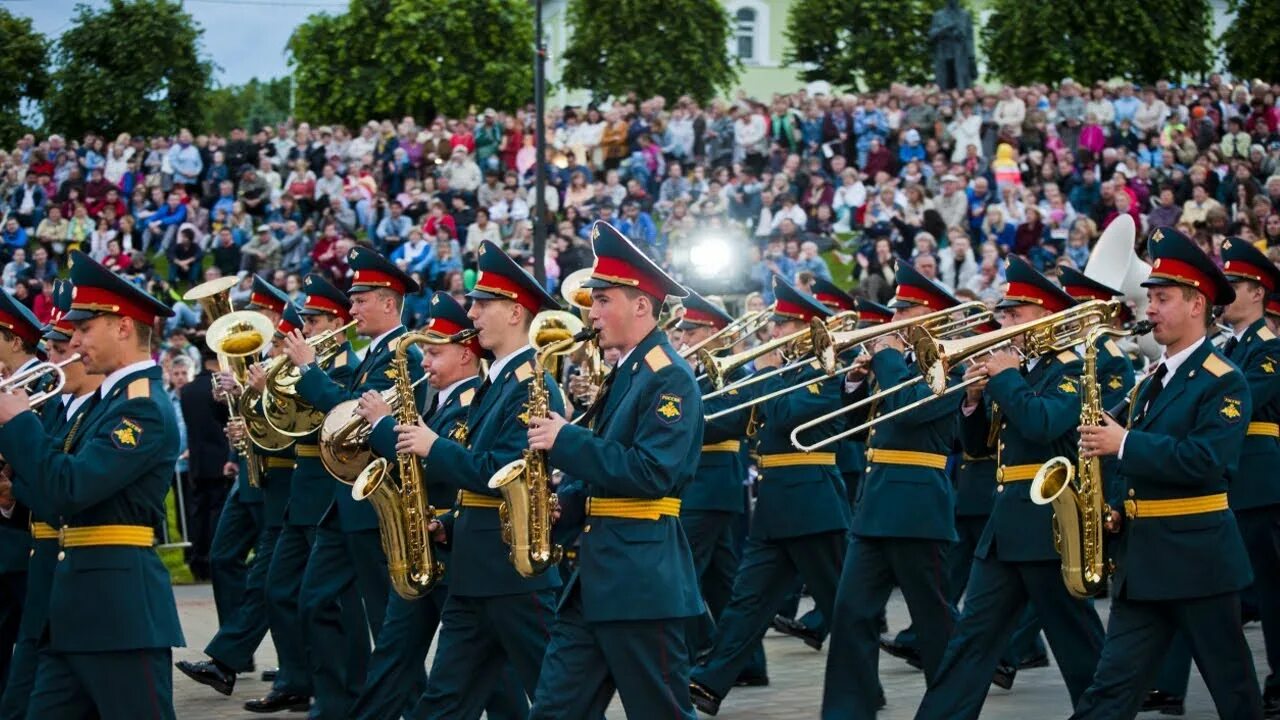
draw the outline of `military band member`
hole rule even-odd
[[[1265,319],[1268,326],[1274,333],[1280,331],[1280,292],[1269,293],[1266,303]]]
[[[0,720],[25,720],[36,671],[39,636],[47,620],[50,593],[58,550],[56,527],[61,525],[43,505],[38,496],[28,495],[19,499],[31,510],[31,531],[32,547],[28,568],[26,594],[17,643],[14,649],[8,680],[0,704]],[[104,379],[101,374],[88,374],[81,362],[72,362],[62,367],[66,379],[61,397],[45,402],[40,411],[44,426],[54,445],[64,445],[67,438],[81,420],[88,401]],[[72,289],[70,282],[58,280],[55,284],[55,314],[43,335],[50,363],[61,363],[73,356],[70,340],[75,328],[63,318],[70,309]],[[15,508],[0,501],[0,517]],[[0,486],[8,485],[8,480],[0,480]],[[7,495],[6,491],[0,489],[0,496]]]
[[[1123,520],[1115,513],[1110,524],[1121,526],[1119,542],[1113,544],[1116,572],[1111,581],[1112,603],[1105,647],[1092,684],[1077,705],[1075,718],[1131,717],[1137,712],[1176,631],[1183,633],[1222,718],[1262,718],[1262,702],[1248,645],[1242,633],[1239,593],[1252,580],[1249,559],[1237,522],[1228,505],[1228,477],[1236,471],[1253,409],[1248,378],[1206,340],[1206,330],[1214,324],[1212,305],[1232,305],[1236,292],[1221,271],[1193,242],[1172,228],[1157,228],[1147,243],[1154,267],[1144,286],[1148,288],[1147,318],[1154,323],[1153,336],[1166,350],[1155,369],[1135,388],[1126,426],[1106,417],[1104,425],[1081,427],[1081,450],[1090,457],[1118,456],[1120,473],[1127,485]]]
[[[279,663],[279,670],[268,695],[245,703],[246,710],[265,713],[286,710],[307,710],[314,689],[299,599],[304,574],[320,521],[333,501],[334,493],[342,491],[319,457],[318,430],[294,443],[294,462],[289,481],[289,494],[282,525],[267,573],[266,610]],[[303,307],[296,312],[302,321],[284,335],[300,330],[307,339],[338,329],[351,321],[351,299],[321,276],[313,274],[305,277]],[[343,596],[340,637],[346,640],[349,673],[358,673],[368,651],[366,620],[358,592],[353,587]],[[344,338],[338,350],[321,370],[340,386],[348,386],[360,361]]]
[[[424,663],[448,593],[447,569],[451,564],[447,547],[437,542],[434,548],[435,558],[446,565],[446,575],[437,582],[428,597],[408,600],[392,593],[384,623],[377,636],[365,685],[352,710],[356,720],[398,719],[417,702],[425,689]],[[485,351],[474,337],[466,342],[427,346],[421,365],[435,394],[424,416],[428,426],[439,435],[461,439],[467,435],[467,414],[480,383],[480,363]],[[397,438],[393,410],[379,394],[367,391],[360,401],[360,413],[373,428],[370,445],[378,455],[395,463]],[[433,293],[425,333],[440,340],[474,327],[464,308],[447,293]],[[502,682],[485,711],[494,720],[526,717],[529,704],[516,682]],[[426,497],[438,513],[448,512],[460,489],[444,473],[426,472]]]
[[[330,480],[331,501],[321,520],[303,578],[299,600],[307,642],[314,692],[313,719],[348,718],[352,703],[363,685],[362,666],[368,658],[358,658],[354,664],[347,651],[350,638],[344,630],[342,616],[353,589],[358,593],[367,621],[367,632],[376,634],[384,621],[390,588],[386,557],[381,547],[377,515],[369,504],[353,499],[349,485]],[[404,294],[418,291],[417,283],[389,260],[365,246],[353,247],[347,261],[354,274],[347,294],[351,300],[350,313],[357,323],[356,332],[371,339],[364,357],[344,384],[316,365],[316,351],[298,330],[282,339],[284,352],[303,373],[296,387],[300,398],[319,411],[328,412],[341,402],[357,399],[367,390],[381,391],[393,386],[397,372],[391,364],[396,339],[406,332],[401,320]],[[409,353],[411,380],[421,376],[417,351]]]
[[[253,654],[266,633],[265,590],[266,574],[273,546],[264,515],[266,488],[270,481],[267,457],[250,443],[250,456],[235,459],[238,469],[236,480],[219,516],[210,550],[210,566],[219,630],[204,652],[211,659],[203,661],[179,661],[174,665],[188,677],[225,695],[233,691],[237,673],[253,671]],[[247,309],[262,313],[277,327],[289,300],[285,293],[256,275]],[[220,391],[237,397],[242,390],[230,373],[222,372],[218,377]],[[248,463],[256,463],[260,471],[261,488],[249,483]],[[231,423],[227,431],[243,435],[243,428]],[[258,358],[249,358],[248,363],[256,366]]]
[[[691,695],[699,710],[714,715],[752,653],[754,646],[799,578],[804,582],[823,616],[831,618],[850,519],[849,506],[833,452],[798,453],[793,449],[789,435],[796,425],[841,407],[841,383],[814,367],[806,367],[744,388],[739,396],[745,399],[809,379],[814,381],[803,390],[789,393],[754,407],[757,445],[762,473],[754,515],[730,603],[725,610],[710,658],[692,672]],[[775,275],[774,337],[781,337],[805,329],[813,318],[827,319],[833,314],[829,308]],[[822,424],[802,436],[803,441],[824,437],[845,427],[842,419]],[[759,370],[778,360],[760,359],[756,363]]]
[[[1222,243],[1223,271],[1235,292],[1235,300],[1224,307],[1220,320],[1230,325],[1233,332],[1219,351],[1240,370],[1248,384],[1252,405],[1238,467],[1229,473],[1229,502],[1247,549],[1253,572],[1252,598],[1261,621],[1269,669],[1264,689],[1264,702],[1268,715],[1280,715],[1280,680],[1275,671],[1280,665],[1280,485],[1273,479],[1280,463],[1280,341],[1266,324],[1264,307],[1267,296],[1280,285],[1280,272],[1257,247],[1239,238],[1229,238]],[[1179,632],[1166,654],[1154,688],[1142,705],[1144,709],[1182,709],[1190,673],[1191,655],[1185,634]]]
[[[619,349],[623,355],[604,387],[586,426],[570,426],[558,411],[547,418],[530,418],[529,448],[547,452],[551,466],[571,470],[584,484],[586,496],[578,569],[568,582],[556,617],[531,717],[575,719],[601,716],[616,689],[628,717],[695,717],[688,690],[690,651],[687,640],[688,623],[704,611],[691,551],[680,523],[681,495],[697,469],[703,436],[701,397],[691,368],[681,360],[657,322],[665,297],[683,297],[687,292],[610,225],[598,221],[590,232],[596,260],[585,286],[592,290],[590,320],[602,349]]]
[[[101,386],[89,402],[75,437],[56,445],[22,391],[0,394],[0,453],[13,465],[15,494],[34,493],[45,516],[61,518],[58,556],[50,592],[47,622],[40,630],[40,659],[27,716],[34,718],[173,718],[171,648],[184,644],[168,573],[154,548],[156,527],[165,521],[165,502],[179,450],[175,413],[163,389],[161,370],[150,357],[151,332],[157,317],[172,315],[169,309],[78,251],[72,251],[71,277],[76,289],[66,320],[75,327],[70,346],[82,355],[85,372],[106,375]]]
[[[1033,358],[1023,372],[1017,349],[997,350],[965,371],[966,378],[983,378],[968,390],[962,406],[961,439],[970,455],[988,454],[994,448],[997,459],[997,495],[990,518],[977,547],[962,612],[939,669],[917,712],[917,718],[977,718],[986,699],[987,686],[1029,602],[1035,607],[1074,703],[1088,684],[1101,649],[1102,625],[1090,602],[1070,596],[1061,576],[1060,557],[1053,542],[1052,507],[1030,502],[1030,482],[1043,463],[1056,455],[1075,457],[1080,406],[1079,355],[1070,350]],[[1010,258],[1007,274],[1009,282],[1004,300],[998,306],[1006,327],[1036,320],[1073,305],[1076,301],[1017,256]],[[1023,337],[1014,340],[1015,348],[1023,348]]]
[[[926,403],[909,412],[877,424],[866,432],[867,471],[854,504],[851,542],[846,553],[837,596],[823,699],[824,718],[873,718],[882,701],[878,677],[879,638],[878,619],[895,584],[901,588],[908,606],[926,678],[932,682],[954,623],[943,580],[946,546],[955,541],[954,502],[946,469],[955,438],[955,413],[960,401],[954,396]],[[919,371],[901,336],[895,333],[874,338],[848,375],[852,388],[849,399],[857,401],[918,376]],[[897,272],[898,287],[892,304],[895,322],[958,306],[959,301],[943,288],[902,263]],[[934,395],[926,383],[918,383],[868,404],[865,411],[853,414],[851,422],[859,425]]]
[[[411,452],[424,458],[428,474],[441,473],[460,488],[449,535],[452,565],[434,660],[429,673],[427,690],[410,718],[478,718],[489,701],[505,663],[512,663],[526,696],[532,697],[540,675],[560,577],[555,567],[527,579],[518,574],[509,560],[510,549],[501,537],[498,508],[501,503],[499,492],[488,487],[489,479],[507,463],[518,458],[527,447],[526,406],[531,381],[549,383],[549,405],[556,413],[563,410],[562,397],[549,373],[536,374],[528,333],[534,315],[560,306],[526,271],[494,244],[484,240],[478,258],[480,274],[469,296],[474,301],[467,315],[479,332],[477,340],[494,358],[467,412],[466,431],[440,435],[425,425],[397,427],[397,452]]]

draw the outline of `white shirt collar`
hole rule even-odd
[[[1161,362],[1166,366],[1167,370],[1162,381],[1162,385],[1167,385],[1179,368],[1201,344],[1207,341],[1207,338],[1203,338],[1172,356],[1164,356]]]
[[[490,366],[488,372],[488,380],[492,383],[496,383],[499,376],[511,359],[525,351],[531,349],[531,345],[526,344],[514,352],[500,359],[496,359]]]
[[[437,407],[443,407],[462,384],[467,382],[473,378],[470,377],[464,377],[438,392],[438,398]]]
[[[398,325],[390,330],[389,330],[374,338],[370,343],[368,347],[370,351],[374,350],[380,347],[380,344],[389,336],[394,333],[403,326]]]
[[[94,393],[87,393],[85,394],[70,400],[66,407],[66,417],[69,421],[75,414]]]
[[[104,380],[99,390],[100,397],[105,398],[109,395],[114,386],[122,379],[128,375],[152,368],[158,366],[154,360],[148,359],[131,364],[119,369],[109,374]]]
[[[614,367],[619,369],[625,367],[625,364],[630,355],[634,352],[638,345],[628,350],[628,351],[620,357],[618,361]]]

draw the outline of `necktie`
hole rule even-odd
[[[1222,349],[1223,354],[1230,357],[1238,345],[1240,340],[1234,335],[1229,338],[1223,346]]]
[[[1145,414],[1154,403],[1164,388],[1164,378],[1168,372],[1168,368],[1166,364],[1162,362],[1154,372],[1144,391],[1144,400],[1142,404],[1142,412]]]

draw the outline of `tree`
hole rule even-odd
[[[84,4],[77,5],[71,26],[57,42],[52,83],[43,112],[49,129],[75,136],[90,131],[111,134],[124,131],[140,134],[171,133],[177,126],[198,126],[203,116],[203,105],[213,65],[200,56],[199,42],[203,31],[179,3],[172,0],[112,0],[101,10]]]
[[[992,0],[990,17],[980,36],[990,74],[1010,83],[1055,82],[1069,76],[1086,83],[1120,76],[1145,83],[1207,72],[1213,59],[1209,47],[1211,20],[1208,0],[1152,0],[1134,5],[1121,5],[1108,0],[1076,0],[1066,3],[1047,3],[1030,0]]]
[[[23,102],[39,101],[43,96],[48,85],[47,62],[48,51],[46,38],[34,30],[30,18],[16,17],[6,9],[0,7],[0,142],[8,148],[27,128],[22,119]]]
[[[439,113],[458,115],[487,106],[513,108],[532,99],[533,35],[533,11],[527,0],[470,0],[464,4],[450,0],[352,0],[346,13],[338,15],[312,15],[295,30],[287,46],[297,85],[295,100],[297,115],[355,125],[373,118],[410,114],[423,119]]]
[[[252,132],[288,119],[290,112],[291,79],[286,77],[263,81],[253,78],[248,83],[211,89],[205,107],[205,116],[201,129],[225,133],[238,126]]]
[[[933,81],[933,70],[928,35],[932,14],[944,4],[944,0],[798,0],[791,5],[785,32],[791,47],[784,61],[802,65],[801,75],[806,81],[825,80],[838,87],[884,88],[895,82],[915,84]]]
[[[1220,38],[1225,50],[1228,67],[1235,75],[1246,78],[1262,78],[1271,79],[1280,77],[1280,34],[1275,33],[1275,28],[1280,27],[1280,4],[1272,0],[1232,0],[1228,8],[1235,13],[1230,25]]]
[[[650,0],[618,0],[614,2],[600,2],[596,0],[569,0],[566,24],[574,30],[564,54],[563,84],[591,91],[594,96],[622,96],[633,93],[641,97],[659,95],[673,97],[688,94],[702,102],[735,83],[740,65],[729,54],[730,25],[728,16],[719,0],[664,0],[656,5]]]

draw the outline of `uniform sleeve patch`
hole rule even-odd
[[[671,393],[662,393],[659,397],[656,406],[656,413],[660,420],[667,424],[672,424],[679,420],[682,416],[682,397]]]
[[[393,381],[398,379],[398,371],[393,367],[388,367],[384,372],[384,376],[388,379],[393,380]]]
[[[1123,379],[1118,375],[1110,375],[1107,383],[1107,387],[1112,390],[1120,390],[1123,386]]]
[[[127,399],[149,398],[151,394],[150,389],[150,380],[146,378],[140,378],[130,383],[127,389]]]
[[[117,426],[112,430],[111,435],[113,443],[117,449],[133,449],[138,446],[143,429],[139,424],[129,418],[126,417],[121,419]]]
[[[1241,399],[1225,396],[1220,411],[1220,415],[1229,423],[1234,424],[1240,421],[1243,414],[1240,408]]]
[[[1210,373],[1216,377],[1220,377],[1232,371],[1233,367],[1215,353],[1210,353],[1205,359],[1202,366]]]
[[[1068,377],[1064,377],[1059,385],[1057,386],[1060,391],[1070,394],[1076,394],[1077,390],[1074,379]]]
[[[821,395],[821,387],[820,383],[815,382],[810,384],[805,387],[811,394],[817,395]]]
[[[1260,368],[1267,374],[1275,374],[1276,362],[1272,357],[1266,356],[1260,364]]]
[[[465,421],[458,420],[448,434],[449,438],[462,445],[466,445],[469,433],[469,429]]]
[[[644,359],[650,370],[656,372],[666,367],[671,364],[671,360],[667,355],[662,346],[658,345],[647,352]]]

